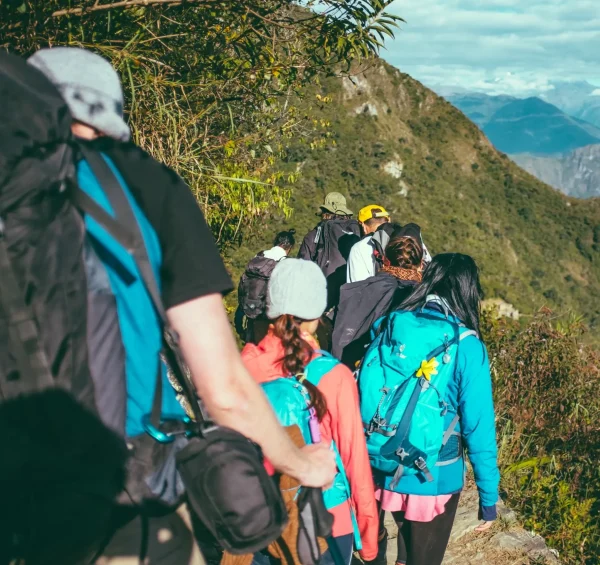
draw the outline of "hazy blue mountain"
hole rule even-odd
[[[501,107],[487,122],[483,130],[495,147],[508,154],[528,153],[539,155],[547,155],[562,154],[583,146],[600,143],[600,129],[580,120],[567,115],[558,108],[538,98],[533,97],[522,100],[517,99]]]
[[[475,93],[467,93],[465,94],[455,94],[447,96],[446,99],[461,111],[482,129],[496,112],[500,109],[516,99],[509,96],[490,96],[485,94]]]
[[[598,127],[600,127],[600,96],[594,95],[595,96],[590,96],[586,99],[577,113],[576,116],[581,119]]]
[[[556,81],[551,83],[552,88],[540,94],[539,97],[570,115],[577,116],[590,97],[592,92],[598,87],[584,81],[575,81],[571,82],[561,81]]]

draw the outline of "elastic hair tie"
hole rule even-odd
[[[306,379],[306,375],[303,373],[302,373],[297,376],[297,379],[299,383],[303,383]]]

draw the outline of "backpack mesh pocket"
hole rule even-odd
[[[463,456],[463,448],[461,434],[454,432],[439,452],[437,466],[446,465],[455,462]]]

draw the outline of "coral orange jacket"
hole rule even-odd
[[[358,390],[351,371],[340,363],[322,378],[318,387],[323,394],[327,402],[328,411],[320,425],[322,441],[330,443],[332,439],[335,440],[345,468],[352,493],[351,501],[355,510],[363,545],[361,556],[366,561],[374,560],[377,555],[378,521],[377,505],[374,495],[374,487],[359,409]],[[279,338],[274,335],[271,330],[259,345],[247,344],[242,353],[242,359],[253,378],[260,384],[283,377],[282,359],[284,354],[283,346]],[[348,501],[330,510],[334,516],[333,536],[350,535],[353,531]],[[310,343],[316,347],[316,343],[307,338]]]

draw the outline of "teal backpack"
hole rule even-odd
[[[459,439],[455,429],[459,419],[456,408],[446,403],[446,389],[455,372],[459,341],[477,333],[462,326],[450,312],[445,302],[436,296],[428,296],[427,304],[437,303],[445,313],[444,318],[424,311],[397,311],[378,321],[374,327],[375,338],[366,354],[360,370],[359,381],[361,415],[364,423],[368,451],[372,468],[393,479],[387,485],[394,491],[402,475],[420,475],[423,480],[434,481],[430,470],[436,465],[449,464],[462,456],[460,446],[454,445]],[[448,450],[453,452],[450,458],[445,454]]]
[[[263,389],[269,400],[282,426],[288,426],[297,425],[300,429],[307,445],[320,442],[319,424],[313,409],[308,408],[310,404],[310,394],[300,381],[305,379],[313,385],[318,386],[322,378],[341,362],[325,351],[317,351],[321,355],[314,359],[306,366],[303,374],[296,377],[284,377],[262,384]],[[350,499],[351,493],[347,477],[337,446],[333,440],[331,447],[335,454],[338,471],[331,487],[323,492],[326,509],[330,509]],[[358,551],[363,548],[355,516],[351,506],[351,514],[354,532],[355,546]]]

